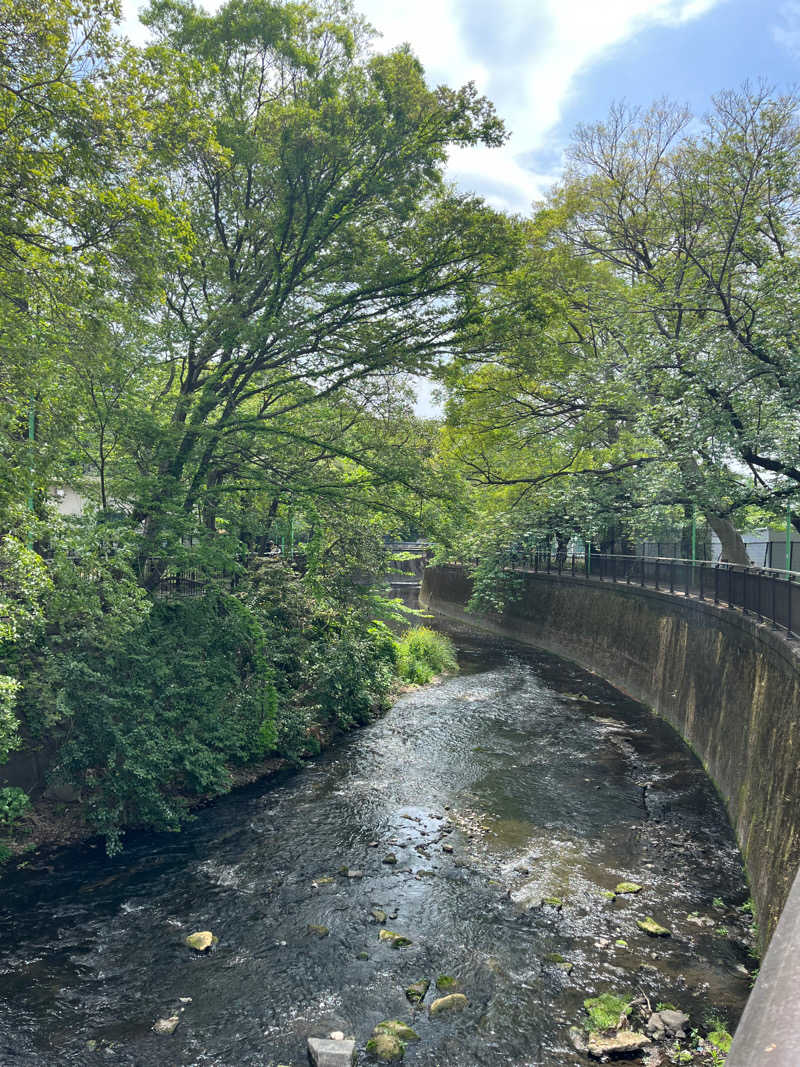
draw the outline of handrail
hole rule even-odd
[[[788,638],[800,638],[795,628],[800,620],[800,572],[742,564],[672,557],[612,554],[592,551],[582,555],[533,549],[509,550],[500,557],[501,564],[511,570],[536,573],[556,574],[577,579],[607,581],[616,584],[634,585],[728,607],[785,632]]]

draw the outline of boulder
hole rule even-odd
[[[308,924],[307,929],[308,933],[321,938],[327,937],[329,935],[329,931],[328,927],[322,924]]]
[[[436,988],[439,993],[453,993],[460,990],[460,982],[455,978],[445,974],[440,974],[436,980]]]
[[[632,882],[622,881],[615,888],[615,894],[636,894],[642,891],[642,886]]]
[[[643,1034],[628,1030],[622,1030],[611,1035],[594,1032],[590,1033],[588,1041],[588,1051],[591,1056],[598,1059],[605,1057],[613,1058],[618,1057],[625,1057],[637,1052],[642,1051],[652,1043],[650,1038]]]
[[[393,949],[399,949],[412,944],[411,940],[403,935],[397,933],[386,929],[382,929],[379,934],[379,940],[388,942]]]
[[[413,1004],[420,1004],[424,999],[430,986],[430,981],[423,979],[408,986],[405,990],[406,998]]]
[[[199,931],[188,935],[185,939],[185,944],[200,954],[207,952],[218,942],[218,938],[210,931]]]
[[[167,1018],[158,1019],[154,1024],[152,1028],[155,1033],[162,1035],[169,1035],[173,1034],[179,1024],[179,1019],[178,1015],[174,1015]]]
[[[431,1016],[452,1012],[460,1011],[467,1007],[468,1003],[467,997],[463,994],[459,993],[455,993],[437,999],[432,1002],[430,1009]]]
[[[657,1041],[666,1035],[672,1037],[682,1038],[686,1036],[686,1027],[689,1022],[689,1016],[679,1011],[670,1009],[665,1009],[651,1014],[646,1025],[647,1033],[653,1035]]]
[[[309,1055],[315,1067],[351,1067],[355,1056],[355,1041],[349,1040],[312,1038],[307,1041]]]
[[[366,1050],[369,1055],[381,1062],[396,1062],[402,1060],[405,1052],[405,1045],[399,1038],[387,1033],[377,1033],[367,1041]]]
[[[637,920],[637,926],[647,934],[654,937],[671,937],[671,931],[658,923],[651,917],[648,917],[643,920]]]

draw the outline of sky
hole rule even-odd
[[[779,92],[800,87],[800,0],[354,0],[354,5],[381,35],[374,47],[380,51],[408,42],[423,64],[429,83],[455,86],[471,80],[494,104],[511,135],[503,148],[461,148],[450,154],[449,175],[464,191],[477,192],[496,208],[526,214],[558,179],[572,131],[580,123],[602,121],[614,101],[646,106],[663,96],[690,107],[699,117],[709,109],[714,93],[764,79]],[[122,0],[128,36],[142,42],[144,32],[136,17],[139,0]],[[421,395],[419,411],[428,413],[431,400]],[[219,6],[217,0],[197,0],[210,11]]]
[[[471,79],[492,101],[512,136],[501,149],[465,148],[451,153],[449,175],[466,191],[477,192],[498,208],[526,214],[559,176],[570,135],[578,123],[602,120],[615,100],[644,105],[664,96],[688,105],[700,116],[708,109],[713,93],[763,78],[781,91],[800,86],[800,0],[354,0],[354,5],[381,34],[375,46],[380,51],[408,42],[423,64],[430,84],[460,85]],[[123,0],[129,37],[140,42],[144,35],[137,18],[138,0]],[[214,0],[200,4],[211,11],[220,5]]]

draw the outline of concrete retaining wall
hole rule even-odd
[[[649,589],[554,575],[521,574],[522,594],[502,615],[464,613],[473,586],[463,567],[439,565],[425,570],[420,601],[432,610],[555,653],[596,672],[667,720],[694,749],[723,797],[747,866],[763,944],[769,940],[791,888],[800,860],[800,655],[794,645],[766,626],[727,608]]]

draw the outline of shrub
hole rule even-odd
[[[0,788],[0,825],[5,829],[10,829],[26,811],[30,805],[30,798],[22,789],[15,787]]]
[[[401,637],[397,645],[397,667],[400,677],[413,684],[426,684],[435,674],[458,669],[453,643],[448,637],[427,627],[418,627],[406,631]]]

